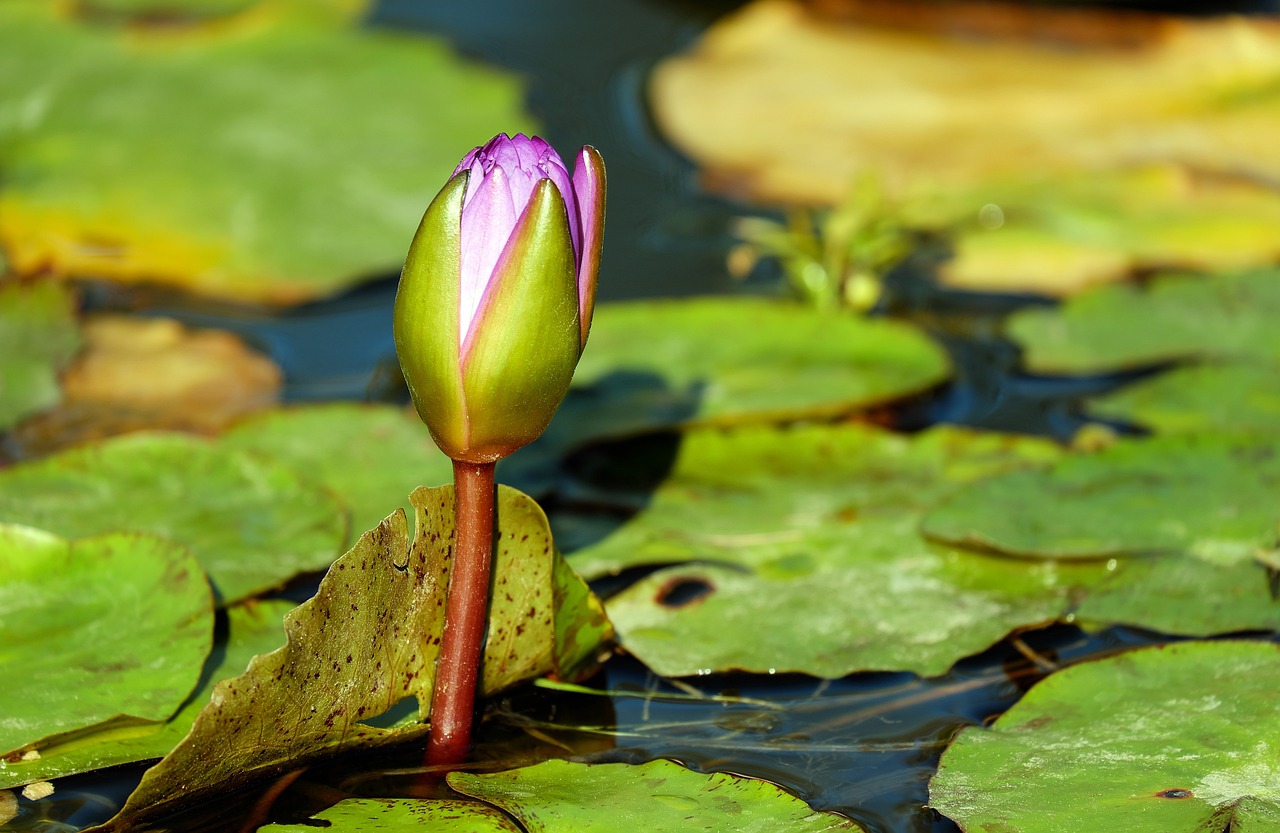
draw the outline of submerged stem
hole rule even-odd
[[[447,591],[445,619],[432,699],[430,733],[427,745],[426,762],[428,766],[455,766],[465,760],[470,744],[476,689],[479,682],[488,606],[493,541],[495,488],[493,463],[476,464],[454,461],[455,501],[455,532],[451,575]]]

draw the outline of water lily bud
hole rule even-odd
[[[602,242],[606,176],[599,152],[588,146],[580,150],[572,175],[555,151],[541,138],[502,134],[467,154],[427,210],[410,247],[395,301],[394,334],[398,357],[418,413],[443,451],[454,459],[472,463],[493,463],[542,434],[567,390],[590,328]]]

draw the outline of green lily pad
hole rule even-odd
[[[930,804],[968,830],[1034,833],[1100,829],[1160,833],[1260,833],[1280,828],[1280,788],[1275,751],[1280,745],[1280,715],[1274,695],[1280,685],[1280,647],[1268,643],[1212,642],[1178,644],[1136,651],[1067,668],[1042,681],[989,728],[966,728],[946,751],[930,788]]]
[[[347,530],[345,509],[325,490],[305,483],[279,463],[180,434],[140,433],[81,447],[0,471],[0,522],[21,523],[47,529],[71,538],[124,529],[156,533],[190,547],[208,574],[222,603],[229,603],[283,584],[298,573],[325,569],[340,552]]]
[[[438,485],[452,481],[452,463],[435,445],[422,422],[412,411],[392,406],[334,403],[274,410],[246,420],[224,434],[219,442],[226,447],[261,453],[286,463],[309,482],[323,485],[341,497],[351,511],[351,528],[355,532],[374,528],[396,506],[413,511],[406,497],[417,485]]]
[[[195,687],[212,638],[213,612],[210,590],[198,563],[184,547],[150,535],[118,533],[70,542],[42,530],[14,525],[0,525],[0,674],[6,682],[0,689],[0,753],[39,746],[43,738],[116,719],[132,722],[163,721],[172,715]]]
[[[162,722],[111,721],[87,729],[45,739],[37,745],[39,757],[15,761],[0,760],[0,787],[10,787],[162,757],[170,752],[188,733],[197,715],[208,704],[215,684],[244,672],[252,657],[278,648],[284,637],[282,618],[294,605],[281,601],[265,601],[233,606],[225,612],[229,620],[226,640],[215,644],[214,651],[206,661],[200,684],[173,716]]]
[[[1106,419],[1139,424],[1160,433],[1215,432],[1274,433],[1280,429],[1280,362],[1273,364],[1226,363],[1177,368],[1090,401],[1089,410],[1092,415]]]
[[[130,282],[158,281],[225,298],[271,303],[292,303],[324,296],[367,278],[396,271],[427,202],[464,151],[492,134],[534,127],[521,108],[522,88],[516,77],[460,60],[443,41],[355,26],[364,2],[307,3],[265,0],[216,26],[115,27],[65,13],[70,6],[33,0],[0,3],[0,161],[6,176],[0,195],[0,241],[15,272],[85,275]]]
[[[448,775],[448,784],[458,792],[492,803],[513,816],[530,833],[615,833],[638,830],[765,831],[772,833],[793,833],[863,829],[851,820],[833,813],[817,812],[771,783],[722,773],[695,773],[669,761],[660,760],[637,766],[622,764],[581,764],[552,759],[537,765],[509,771],[481,774],[457,772]]]
[[[1105,372],[1186,359],[1243,360],[1280,363],[1280,336],[1273,324],[1280,312],[1280,270],[1268,269],[1207,277],[1165,276],[1144,287],[1117,284],[1082,293],[1056,309],[1035,308],[1018,311],[1007,320],[1006,333],[1025,350],[1024,362],[1032,372],[1081,374]]]
[[[317,822],[323,822],[325,829],[333,833],[372,831],[383,831],[411,833],[428,829],[436,833],[523,833],[522,829],[501,811],[493,807],[475,802],[457,801],[430,801],[414,799],[346,799],[312,817]],[[273,824],[258,828],[265,833],[315,833],[316,823],[300,824]]]
[[[24,417],[55,405],[60,397],[57,374],[72,358],[81,345],[72,296],[64,287],[47,281],[28,285],[0,282],[0,431],[7,429]]]
[[[294,768],[343,749],[376,747],[424,736],[443,621],[444,576],[451,558],[453,489],[449,486],[414,491],[417,535],[411,547],[405,514],[399,509],[366,534],[330,568],[315,596],[285,617],[286,646],[254,660],[244,675],[217,685],[209,706],[197,717],[189,736],[149,771],[112,824],[126,828],[169,812],[185,803],[225,792],[285,767]],[[553,671],[569,677],[587,661],[583,656],[561,656],[556,653],[556,619],[575,619],[604,638],[610,632],[597,603],[556,610],[555,553],[543,513],[531,499],[506,487],[499,487],[493,603],[491,607],[482,685],[485,694]],[[386,728],[369,723],[410,697],[418,701],[418,721],[407,717]]]
[[[685,435],[673,472],[653,495],[649,506],[598,544],[570,555],[570,562],[588,577],[642,565],[678,564],[654,573],[608,600],[607,609],[625,647],[660,674],[675,676],[718,670],[797,671],[831,678],[866,669],[895,669],[935,675],[1004,637],[1012,629],[1053,621],[1068,608],[1072,590],[1103,575],[1106,565],[1073,566],[1002,559],[929,544],[916,531],[921,514],[936,500],[982,476],[1054,460],[1061,450],[1042,440],[940,427],[910,438],[863,425],[695,430]]]
[[[798,305],[753,298],[708,298],[670,302],[635,302],[597,307],[590,340],[575,375],[574,386],[598,398],[589,429],[594,436],[625,434],[678,425],[710,423],[722,424],[838,415],[922,392],[950,377],[950,364],[945,352],[918,329],[900,322],[819,311]]]
[[[1090,559],[1183,551],[1212,563],[1231,564],[1250,560],[1257,549],[1274,545],[1280,510],[1280,459],[1272,439],[1241,436],[1173,435],[1136,440],[1122,440],[1097,453],[1067,457],[1046,471],[1009,473],[973,484],[951,495],[924,517],[924,534],[938,541],[1014,555],[1063,559]]]

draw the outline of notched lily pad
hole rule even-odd
[[[940,674],[961,658],[982,650],[1014,629],[1054,620],[1068,609],[1074,589],[1106,574],[1104,564],[1077,566],[1013,561],[930,544],[917,533],[920,515],[940,498],[987,474],[1048,463],[1061,453],[1057,446],[1042,440],[940,427],[909,438],[862,425],[691,431],[685,435],[674,470],[644,510],[599,543],[570,555],[571,564],[591,577],[639,566],[670,564],[609,599],[607,608],[624,646],[661,675],[689,675],[713,670],[796,671],[832,678],[867,669],[910,670],[922,674]]]
[[[7,429],[24,417],[55,405],[60,397],[58,374],[81,347],[72,294],[63,286],[47,281],[27,285],[3,281],[3,262],[0,260],[0,431]]]
[[[926,391],[950,377],[950,365],[945,351],[918,329],[900,322],[823,312],[793,304],[750,298],[707,298],[671,302],[634,302],[597,307],[590,342],[574,376],[575,392],[596,398],[590,405],[582,402],[586,431],[595,436],[635,433],[678,425],[738,423],[838,415]]]
[[[1150,648],[1076,665],[1047,677],[989,728],[969,727],[950,745],[930,786],[930,804],[968,830],[999,830],[1011,833],[1057,833],[1064,830],[1109,829],[1137,833],[1262,833],[1280,826],[1280,773],[1275,752],[1280,746],[1280,713],[1274,695],[1280,685],[1280,645],[1250,642],[1206,642]]]
[[[1280,489],[1280,452],[1268,437],[1179,435],[1117,442],[1098,453],[1066,457],[1047,471],[1009,473],[976,483],[954,493],[924,517],[924,534],[941,542],[1022,556],[1064,559],[1092,559],[1184,551],[1210,563],[1231,564],[1250,560],[1255,550],[1275,545],[1275,525],[1280,516],[1276,496]]]
[[[1273,364],[1241,362],[1180,367],[1132,384],[1089,402],[1089,414],[1100,418],[1137,424],[1159,433],[1224,432],[1262,434],[1274,434],[1280,430],[1280,360]]]
[[[853,820],[834,814],[813,811],[807,804],[767,782],[721,773],[696,773],[663,759],[638,766],[623,764],[582,764],[552,759],[531,767],[488,774],[450,773],[447,781],[454,790],[495,805],[510,814],[530,833],[622,833],[637,830],[768,831],[772,833],[820,833],[862,830]]]
[[[5,181],[0,193],[0,241],[15,273],[90,276],[126,282],[162,282],[229,299],[278,304],[314,299],[398,269],[427,200],[478,136],[533,127],[521,108],[522,88],[513,76],[460,60],[444,41],[356,26],[363,3],[260,0],[248,11],[212,26],[116,26],[60,14],[59,4],[33,0],[0,3],[0,123]],[[204,7],[234,4],[201,0]]]
[[[276,403],[283,380],[281,370],[269,359],[249,349],[239,338],[228,332],[210,329],[191,330],[171,319],[102,314],[87,319],[83,327],[85,348],[63,375],[63,402],[56,408],[21,424],[14,434],[25,455],[41,454],[96,438],[146,429],[181,430],[210,434],[222,430],[238,418]]]
[[[1123,285],[1096,288],[1052,309],[1034,308],[1018,311],[1007,320],[1006,333],[1023,348],[1026,367],[1036,373],[1079,374],[1107,372],[1184,360],[1247,361],[1280,365],[1280,336],[1273,324],[1280,313],[1280,271],[1275,268],[1210,276],[1168,275],[1142,287]]]
[[[280,601],[266,601],[234,606],[227,610],[228,624],[225,640],[219,642],[207,660],[197,688],[171,717],[161,722],[113,721],[83,730],[48,738],[38,744],[39,756],[0,762],[0,786],[15,786],[130,763],[161,758],[172,750],[188,733],[198,713],[207,705],[215,684],[245,671],[251,658],[277,648],[283,640],[282,618],[294,605]]]
[[[188,546],[208,574],[222,603],[229,603],[283,584],[297,574],[326,568],[340,552],[347,530],[345,509],[325,490],[306,484],[282,464],[182,434],[140,433],[119,437],[0,470],[0,522],[21,523],[47,529],[68,537],[81,537],[119,529],[153,532]]]
[[[210,589],[198,564],[186,547],[150,535],[117,532],[71,542],[31,527],[0,523],[0,678],[0,754],[43,747],[47,737],[110,722],[123,726],[165,721],[176,711],[196,685],[212,639],[213,609]],[[11,786],[7,761],[0,763],[0,785]]]
[[[184,805],[344,749],[376,747],[424,736],[443,617],[444,578],[451,557],[453,493],[451,486],[413,492],[418,532],[411,545],[404,513],[399,509],[361,539],[330,568],[315,596],[285,617],[286,646],[254,660],[244,675],[220,684],[185,740],[144,776],[141,784],[109,827],[126,830]],[[527,497],[504,487],[499,488],[494,590],[484,664],[483,692],[487,693],[554,671],[566,677],[585,663],[583,656],[557,654],[557,620],[568,617],[606,637],[609,627],[594,605],[554,609],[555,553],[542,511]],[[417,699],[419,720],[401,720],[388,729],[369,723],[407,698]]]

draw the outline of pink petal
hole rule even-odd
[[[505,173],[500,167],[496,167],[482,178],[469,202],[464,205],[461,220],[461,267],[459,297],[459,344],[464,343],[470,330],[483,293],[489,282],[503,250],[515,227],[518,216]]]

